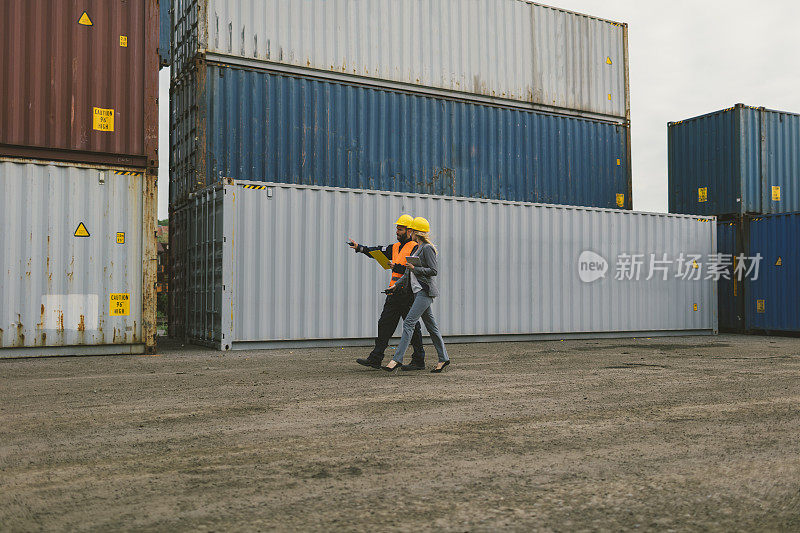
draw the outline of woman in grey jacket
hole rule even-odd
[[[439,295],[438,288],[435,278],[438,273],[437,251],[431,242],[429,236],[430,226],[428,221],[421,217],[416,217],[409,227],[413,233],[413,238],[419,245],[415,251],[410,257],[419,257],[419,265],[415,266],[409,262],[406,265],[406,273],[393,285],[396,290],[405,286],[409,286],[414,294],[414,301],[403,323],[403,332],[393,359],[382,369],[392,371],[401,366],[405,352],[408,347],[416,323],[421,318],[431,338],[438,355],[438,363],[431,373],[440,373],[450,362],[448,355],[431,308],[434,298]]]

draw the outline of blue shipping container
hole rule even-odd
[[[800,333],[800,245],[800,212],[752,219],[749,223],[749,256],[760,254],[762,258],[758,280],[747,280],[746,301],[746,327],[748,331],[774,331]]]
[[[173,83],[171,91],[171,166],[170,205],[174,208],[184,203],[189,194],[224,177],[275,182],[611,208],[632,208],[627,125],[425,96],[417,94],[225,66],[199,61],[194,70]]]
[[[767,214],[800,211],[800,115],[758,108],[738,104],[731,108],[694,118],[668,124],[669,194],[669,210],[673,213],[704,215],[726,215]]]
[[[743,281],[738,281],[734,275],[738,255],[744,253],[744,244],[741,217],[728,221],[717,221],[717,253],[731,255],[733,263],[730,279],[721,278],[718,282],[718,293],[719,327],[720,331],[742,331],[744,327],[744,290]]]

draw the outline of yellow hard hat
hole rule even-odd
[[[426,233],[430,231],[430,225],[427,219],[420,217],[415,217],[409,227],[413,230]]]
[[[411,216],[407,214],[404,214],[400,216],[395,225],[400,226],[406,227],[410,227],[414,220]]]

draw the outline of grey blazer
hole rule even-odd
[[[421,266],[415,267],[413,271],[417,279],[425,292],[432,298],[436,298],[439,294],[438,285],[435,278],[438,274],[438,264],[437,253],[432,245],[428,244],[423,244],[414,251],[411,255],[420,258]],[[410,279],[404,279],[410,277],[411,269],[407,268],[404,274],[396,283],[398,284],[408,282],[410,286]]]

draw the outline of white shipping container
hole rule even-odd
[[[153,228],[155,224],[155,196],[141,172],[64,164],[41,164],[0,161],[0,191],[4,204],[0,217],[3,230],[0,234],[0,357],[118,354],[142,353],[155,342],[155,265]]]
[[[520,340],[577,337],[713,334],[717,332],[716,282],[709,280],[688,281],[670,271],[665,281],[660,270],[648,281],[650,253],[659,261],[696,254],[703,258],[716,252],[716,226],[714,218],[395,193],[228,180],[200,192],[174,217],[182,243],[171,243],[183,272],[171,286],[179,303],[173,306],[174,320],[186,329],[172,332],[223,349],[270,347],[369,344],[374,336],[389,276],[375,261],[345,246],[348,236],[367,245],[390,244],[394,239],[394,221],[402,213],[428,217],[439,254],[441,295],[433,305],[445,338],[454,341]],[[617,279],[615,266],[622,254],[643,254],[640,280]]]
[[[258,68],[287,69],[312,69],[322,76],[356,76],[366,83],[374,79],[379,85],[396,84],[456,93],[469,98],[499,99],[545,108],[558,108],[623,119],[629,119],[627,25],[519,0],[177,0],[173,16],[173,76],[179,76],[197,53],[204,53],[207,60]]]

